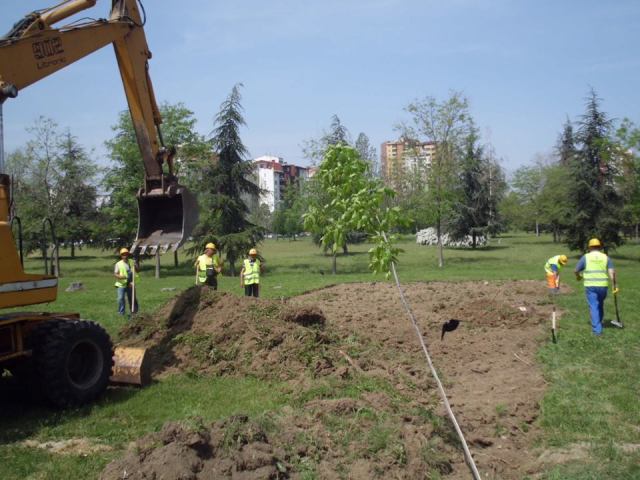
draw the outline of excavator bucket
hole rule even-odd
[[[140,247],[140,254],[149,253],[153,256],[158,249],[163,253],[170,249],[174,251],[187,240],[198,220],[198,208],[195,196],[185,187],[175,184],[164,193],[159,189],[147,193],[139,192],[138,197],[138,229],[136,239],[132,247],[132,251]]]
[[[147,361],[146,349],[142,348],[126,347],[116,347],[114,350],[114,365],[110,382],[117,384],[126,384],[142,386],[149,384],[151,379],[149,363]]]

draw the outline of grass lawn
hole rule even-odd
[[[580,255],[572,251],[564,280],[573,287],[573,293],[558,298],[558,304],[564,310],[559,343],[544,345],[538,354],[550,386],[542,404],[540,447],[556,451],[587,452],[586,458],[577,457],[563,466],[551,466],[544,479],[640,479],[640,329],[638,325],[640,294],[635,287],[640,281],[640,246],[628,244],[612,255],[619,275],[621,312],[626,329],[622,330],[606,329],[603,339],[594,339],[590,334],[587,309],[582,289],[569,273]],[[0,403],[0,469],[3,479],[23,479],[94,478],[111,458],[120,454],[129,442],[146,432],[156,430],[167,420],[218,419],[240,411],[257,417],[292,402],[284,386],[247,379],[243,381],[178,375],[154,384],[145,390],[111,389],[99,403],[62,413],[9,400],[9,409]],[[488,247],[476,251],[449,249],[445,251],[445,270],[437,269],[436,248],[416,246],[410,237],[403,241],[399,272],[402,282],[431,281],[543,279],[543,265],[547,258],[566,251],[547,238],[513,233],[494,240]],[[351,246],[349,255],[338,257],[338,276],[331,275],[331,257],[323,255],[307,238],[296,241],[268,240],[259,248],[265,259],[266,272],[261,283],[263,297],[290,296],[334,283],[384,281],[383,276],[375,276],[368,272],[367,245]],[[117,314],[112,272],[116,258],[95,250],[83,249],[74,260],[63,256],[61,286],[57,302],[41,308],[46,310],[80,312],[82,317],[101,322],[114,337],[126,320]],[[162,257],[161,280],[154,279],[154,259],[144,262],[138,291],[142,312],[152,312],[178,292],[194,283],[193,259],[186,259],[181,251],[179,268],[173,268],[173,256]],[[22,445],[23,440],[45,441],[86,437],[115,449],[90,455],[54,455]],[[241,294],[238,278],[222,277],[219,281],[220,289]],[[41,261],[29,258],[26,269],[34,273],[42,270]],[[85,290],[71,293],[63,291],[72,282],[83,282]],[[607,301],[607,319],[613,318],[613,301]]]

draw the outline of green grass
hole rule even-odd
[[[547,342],[538,353],[549,385],[542,404],[540,449],[565,450],[579,444],[589,444],[588,456],[562,465],[550,466],[543,479],[640,479],[640,450],[632,448],[640,443],[640,296],[639,245],[630,244],[613,253],[621,287],[620,308],[625,330],[606,329],[602,340],[591,337],[583,289],[569,274],[579,255],[573,251],[563,280],[573,288],[573,293],[556,298],[563,311],[557,346]],[[334,386],[345,396],[356,396],[359,391],[384,387],[375,384],[319,385],[316,389],[302,393],[248,379],[242,381],[181,375],[158,382],[145,390],[113,389],[97,404],[64,413],[10,401],[11,409],[0,403],[0,462],[3,478],[95,478],[106,462],[132,439],[159,428],[165,420],[203,417],[211,421],[240,411],[256,416],[285,404],[299,405],[305,399],[334,397]],[[533,279],[543,281],[543,264],[550,255],[569,252],[560,245],[554,245],[549,238],[518,234],[506,235],[478,251],[446,249],[444,270],[438,269],[436,248],[418,246],[408,237],[401,243],[406,252],[400,256],[399,274],[403,282],[422,281],[502,280]],[[386,281],[368,272],[367,245],[350,246],[351,254],[338,257],[338,276],[331,275],[331,257],[324,255],[306,239],[296,240],[268,240],[259,248],[266,261],[266,271],[261,281],[261,296],[274,298],[289,296],[336,283]],[[63,256],[61,288],[57,302],[39,307],[44,310],[80,312],[83,317],[101,322],[114,335],[127,320],[117,315],[112,271],[116,258],[97,251],[84,249],[74,261]],[[145,261],[138,290],[142,312],[152,312],[194,280],[191,260],[181,255],[182,262],[176,270],[169,254],[162,259],[162,279],[153,279],[154,260]],[[87,457],[54,455],[20,445],[23,439],[60,439],[83,436],[111,446],[116,450]],[[220,277],[220,290],[241,294],[238,278]],[[385,431],[371,431],[372,448],[384,448]],[[72,293],[63,292],[69,282],[82,281],[86,290]],[[27,262],[27,271],[42,272],[41,261],[31,258]],[[607,299],[606,318],[613,319],[613,301]],[[305,478],[313,478],[313,465],[306,465]],[[184,338],[188,341],[207,343],[202,339]],[[162,288],[177,289],[163,293]]]
[[[109,389],[106,395],[95,404],[62,412],[52,410],[16,400],[3,403],[0,419],[2,423],[0,434],[0,461],[4,479],[41,478],[51,479],[66,478],[95,478],[107,462],[120,452],[132,441],[146,433],[159,430],[164,423],[169,420],[204,421],[210,422],[238,413],[258,416],[281,406],[287,401],[279,385],[248,378],[243,380],[182,375],[176,375],[157,382],[142,390],[131,388]],[[89,459],[82,455],[53,455],[40,450],[21,446],[22,440],[33,439],[43,442],[71,438],[88,438],[97,443],[111,446],[115,451],[103,453],[92,453]],[[39,472],[37,477],[30,477],[24,473]]]

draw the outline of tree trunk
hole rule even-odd
[[[345,243],[342,248],[343,248],[343,253],[344,255],[348,255],[349,251],[348,253],[348,247],[346,243]]]
[[[60,264],[59,245],[57,241],[54,245],[55,259],[55,271],[54,275],[57,277],[61,276],[60,268]]]
[[[155,278],[158,279],[160,278],[160,254],[159,250],[157,250],[155,256]]]
[[[639,226],[640,224],[636,223],[635,228],[635,239],[637,243],[639,239],[640,230],[639,232]]]
[[[76,258],[75,257],[75,241],[73,240],[71,240],[71,244],[70,253],[72,259]]]
[[[477,245],[477,239],[476,241],[477,235],[475,231],[472,231],[472,249],[475,249]]]
[[[178,252],[176,249],[174,252],[174,266],[176,269],[179,265]]]
[[[538,237],[540,236],[539,223],[537,219],[536,218],[535,227],[536,233],[536,237]]]
[[[334,252],[332,260],[332,274],[336,275],[337,273],[337,256]]]
[[[438,265],[439,269],[444,267],[444,262],[443,247],[442,240],[441,223],[439,218],[438,218],[436,226],[437,234],[438,256]]]

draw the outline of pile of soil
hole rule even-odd
[[[335,342],[325,328],[325,318],[321,310],[314,306],[290,307],[283,302],[242,297],[231,294],[193,287],[177,297],[153,317],[142,317],[125,327],[120,335],[124,346],[142,346],[147,348],[152,372],[156,376],[179,371],[194,371],[199,373],[223,375],[250,375],[266,379],[286,380],[299,377],[305,371],[309,369],[320,375],[331,373],[334,369],[328,346]]]
[[[207,478],[209,463],[223,462],[233,478],[299,478],[300,472],[315,471],[318,478],[420,478],[436,470],[442,478],[468,478],[469,473],[427,367],[417,339],[393,285],[383,283],[336,285],[283,301],[243,298],[229,294],[194,288],[183,293],[154,317],[143,318],[122,332],[124,344],[142,346],[150,349],[155,375],[191,370],[220,375],[249,375],[290,382],[293,401],[320,384],[327,386],[324,392],[296,407],[273,413],[270,431],[259,438],[259,450],[270,458],[270,473],[244,477],[243,448],[220,450],[213,432],[229,427],[223,422],[208,428],[207,447],[168,443],[151,450],[139,446],[126,456],[136,472],[158,473],[157,478]],[[407,283],[404,288],[480,471],[498,478],[519,479],[537,471],[539,465],[531,447],[536,431],[535,422],[545,384],[535,360],[536,350],[545,337],[552,307],[542,282]],[[191,476],[163,476],[165,455],[153,452],[164,447],[189,452]],[[459,327],[441,338],[442,324],[449,319],[460,320]],[[103,478],[123,478],[117,462],[106,468]]]
[[[199,479],[223,479],[248,480],[288,478],[288,473],[291,467],[283,461],[284,451],[269,444],[265,433],[260,427],[243,416],[236,416],[216,423],[207,428],[201,425],[189,427],[179,423],[167,423],[160,432],[148,435],[137,441],[128,451],[125,457],[109,464],[100,476],[100,480],[125,479],[131,480],[168,479],[194,480]]]

